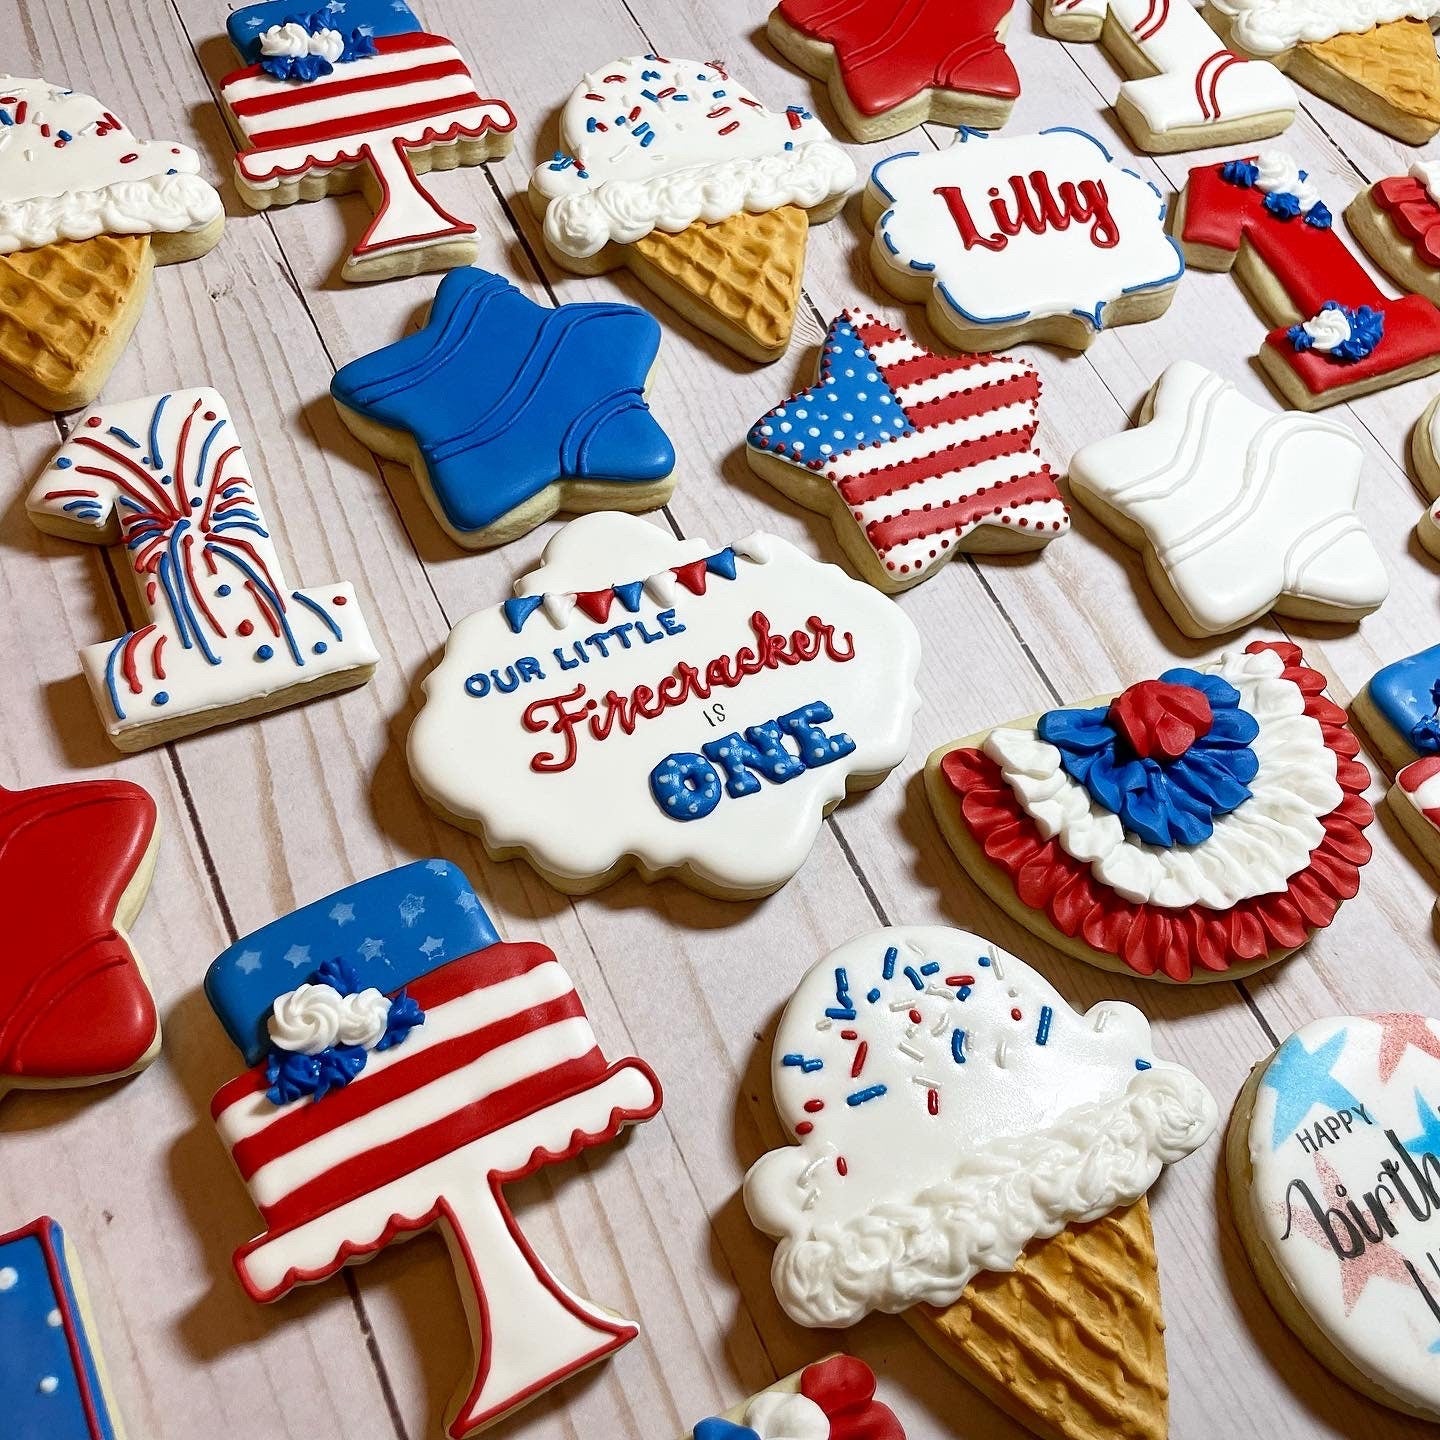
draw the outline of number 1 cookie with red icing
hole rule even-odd
[[[959,6],[952,0],[783,0],[768,18],[768,35],[777,49],[803,71],[828,82],[830,98],[848,131],[859,141],[876,141],[928,123],[995,129],[1005,124],[1020,90],[1019,78],[1003,44],[1013,0],[974,0]]]

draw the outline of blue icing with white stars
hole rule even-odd
[[[787,447],[782,457],[813,468],[824,464],[832,455],[911,434],[914,428],[896,394],[884,378],[851,321],[841,316],[832,323],[824,348],[820,382],[769,412],[750,429],[749,443],[761,448]]]
[[[1440,643],[1382,668],[1370,681],[1368,691],[1372,703],[1386,721],[1418,756],[1440,753]]]
[[[270,1045],[266,1024],[276,998],[306,981],[327,961],[341,960],[354,971],[356,989],[373,987],[389,994],[449,962],[496,944],[499,937],[473,888],[459,868],[441,859],[415,862],[356,883],[290,913],[234,942],[212,964],[205,978],[206,998],[249,1066],[264,1061]]]
[[[226,23],[229,39],[248,65],[261,59],[260,37],[266,30],[293,20],[320,19],[347,37],[353,30],[369,36],[386,36],[421,32],[423,27],[404,0],[327,0],[267,0],[232,11]]]
[[[0,1239],[0,1412],[5,1440],[115,1440],[116,1433],[102,1389],[92,1348],[82,1323],[66,1257],[64,1232],[54,1220],[44,1219]]]

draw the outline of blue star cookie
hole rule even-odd
[[[645,403],[644,386],[659,349],[660,327],[645,310],[614,303],[568,304],[555,309],[535,304],[501,277],[470,267],[446,275],[422,330],[341,368],[330,387],[343,419],[366,445],[414,470],[440,522],[458,543],[473,549],[498,545],[525,533],[558,511],[646,510],[665,504],[673,488],[674,448]]]

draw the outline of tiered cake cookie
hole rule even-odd
[[[442,661],[424,682],[424,703],[409,736],[409,764],[418,788],[442,816],[481,835],[495,859],[524,856],[558,889],[585,894],[636,868],[646,880],[670,874],[721,898],[756,898],[778,889],[805,863],[826,815],[850,790],[878,784],[905,756],[917,707],[918,634],[893,601],[773,536],[760,533],[725,547],[685,538],[631,516],[602,511],[573,521],[548,542],[539,568],[517,581],[514,599],[464,618],[452,630]]]
[[[802,1326],[847,1327],[873,1312],[904,1313],[938,1352],[1001,1407],[1042,1436],[1076,1440],[1164,1440],[1168,1387],[1157,1269],[1144,1195],[1164,1167],[1201,1147],[1217,1123],[1214,1099],[1189,1071],[1154,1057],[1147,1021],[1131,1005],[1103,1002],[1081,1016],[1035,971],[977,936],[936,926],[883,929],[843,945],[806,973],[782,1015],[773,1045],[772,1079],[776,1108],[794,1142],[759,1158],[745,1179],[744,1200],[754,1224],[778,1241],[771,1277],[783,1309]]]
[[[940,747],[927,762],[926,785],[940,827],[967,870],[1000,905],[1049,944],[1081,960],[1122,973],[1181,983],[1240,978],[1282,958],[1308,940],[1359,888],[1359,870],[1372,853],[1363,832],[1374,816],[1364,794],[1370,779],[1342,709],[1326,696],[1324,677],[1308,668],[1295,645],[1258,642],[1204,666],[1175,668],[1083,708],[1053,710]]]
[[[23,791],[0,790],[0,903],[6,915],[8,941],[0,961],[0,1100],[11,1089],[83,1086],[117,1078],[145,1068],[161,1049],[160,1018],[147,978],[126,932],[148,893],[158,845],[156,805],[146,790],[128,782],[103,780],[51,785]]]
[[[206,974],[206,994],[248,1068],[215,1095],[211,1108],[218,1130],[265,1221],[265,1232],[235,1253],[236,1269],[250,1297],[265,1303],[368,1259],[393,1242],[435,1227],[449,1245],[473,1333],[474,1377],[461,1386],[445,1424],[453,1440],[473,1434],[636,1338],[636,1326],[572,1292],[526,1242],[506,1204],[503,1186],[610,1139],[660,1109],[660,1084],[640,1059],[606,1062],[571,980],[550,950],[541,944],[500,942],[469,882],[445,860],[420,861],[349,886],[237,940]]]
[[[0,380],[47,410],[68,410],[88,404],[100,391],[135,326],[149,290],[152,267],[202,256],[218,242],[225,220],[219,194],[199,174],[199,158],[191,148],[169,141],[144,141],[133,134],[100,100],[42,80],[0,76]]]
[[[1416,534],[1424,548],[1436,559],[1440,559],[1440,398],[1431,401],[1417,423],[1412,434],[1411,453],[1416,475],[1431,503],[1417,523]]]
[[[1440,754],[1440,643],[1381,668],[1351,704],[1352,716],[1388,772],[1394,773],[1416,758]]]
[[[809,227],[838,213],[855,181],[854,163],[809,111],[798,105],[773,113],[718,64],[648,55],[616,60],[587,75],[571,94],[560,118],[560,149],[533,173],[529,192],[550,254],[560,265],[584,275],[623,266],[693,323],[750,359],[774,361],[788,346],[800,290]]]
[[[1440,197],[1440,161],[1418,161],[1411,165],[1407,174],[1385,178],[1359,191],[1345,211],[1345,220],[1372,259],[1404,289],[1440,304]]]
[[[876,1398],[876,1376],[863,1361],[838,1353],[812,1364],[721,1415],[699,1420],[685,1440],[905,1440],[904,1430],[890,1408]]]
[[[417,177],[429,171],[477,164],[510,151],[515,118],[505,102],[482,97],[467,63],[448,39],[424,31],[404,0],[350,0],[299,13],[290,0],[268,0],[232,11],[227,34],[247,66],[221,80],[222,107],[241,147],[235,159],[236,184],[243,201],[259,210],[361,189],[375,208],[375,217],[341,267],[344,280],[370,281],[469,264],[476,258],[475,227],[444,210]]]

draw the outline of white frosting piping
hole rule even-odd
[[[1267,56],[1287,51],[1302,42],[1322,42],[1342,33],[1362,34],[1379,24],[1406,18],[1428,20],[1440,12],[1440,0],[1211,0],[1217,10],[1234,19],[1232,39],[1239,47],[1254,54]]]
[[[278,1049],[312,1056],[337,1045],[359,1046],[370,1052],[383,1039],[388,1025],[390,1002],[382,992],[374,988],[343,996],[329,984],[302,984],[294,990],[277,998],[267,1026],[271,1040]]]

